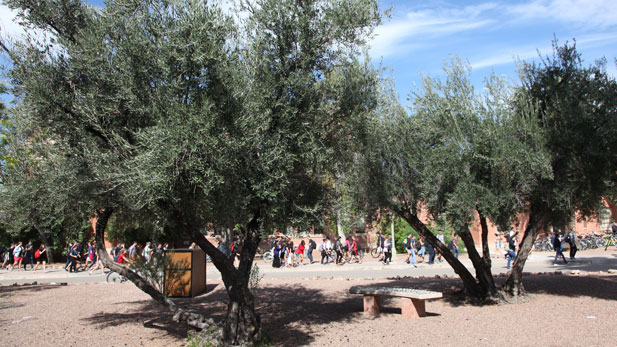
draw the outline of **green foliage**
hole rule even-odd
[[[601,196],[614,194],[615,171],[617,164],[615,156],[617,145],[617,81],[606,72],[606,63],[603,59],[589,66],[584,66],[581,56],[576,49],[575,43],[559,46],[556,39],[553,43],[553,54],[542,58],[539,63],[521,63],[520,72],[523,85],[519,92],[526,98],[539,106],[537,120],[545,138],[553,175],[552,179],[540,179],[530,200],[534,209],[550,215],[554,224],[560,225],[577,211],[586,216],[595,215],[602,205]]]
[[[381,117],[374,120],[372,137],[368,143],[362,159],[365,166],[356,172],[356,180],[363,189],[361,196],[377,206],[416,211],[420,207],[428,210],[433,220],[458,232],[467,232],[477,209],[496,223],[506,225],[524,208],[538,178],[550,178],[548,156],[542,151],[543,139],[535,118],[534,107],[520,98],[501,80],[494,76],[487,79],[484,94],[477,94],[469,80],[469,65],[457,58],[453,58],[444,68],[445,77],[442,81],[426,75],[423,79],[422,88],[412,95],[413,106],[409,115],[399,104],[395,94],[388,88],[382,94],[380,105]]]
[[[134,261],[130,263],[130,268],[140,274],[140,276],[144,279],[154,288],[163,294],[164,290],[165,269],[173,268],[177,271],[169,272],[167,276],[177,276],[174,278],[167,278],[168,283],[176,283],[183,276],[185,272],[177,269],[184,269],[188,267],[188,265],[183,263],[177,264],[172,264],[170,259],[161,253],[154,252],[147,263],[144,257],[137,257]]]

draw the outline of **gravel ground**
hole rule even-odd
[[[276,346],[308,345],[323,346],[385,346],[421,345],[430,346],[558,346],[614,346],[617,326],[617,275],[528,275],[525,279],[526,286],[533,295],[523,303],[480,307],[459,303],[454,294],[461,282],[456,279],[349,280],[263,280],[258,290],[258,307],[264,327]],[[0,346],[178,346],[186,343],[187,327],[174,325],[168,312],[131,284],[75,284],[64,286],[0,286]],[[443,291],[444,299],[428,302],[426,306],[428,317],[410,320],[401,318],[398,299],[384,300],[385,312],[378,317],[366,316],[362,313],[362,296],[348,294],[349,286],[368,285],[400,286]],[[208,284],[208,292],[192,300],[195,307],[215,319],[222,319],[226,308],[226,293],[219,283]],[[188,304],[189,299],[182,299],[181,303]]]

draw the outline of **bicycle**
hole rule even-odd
[[[107,274],[106,275],[106,279],[107,283],[123,283],[129,280],[127,278],[112,270],[108,269],[103,273]]]
[[[610,233],[608,234],[606,234],[602,235],[603,241],[604,239],[605,251],[607,250],[609,246],[617,246],[617,235]]]
[[[271,263],[273,261],[274,257],[274,255],[272,251],[267,251],[262,254],[262,259],[267,263]]]
[[[372,256],[374,258],[378,258],[383,255],[383,249],[379,247],[375,247],[370,250],[371,257]]]

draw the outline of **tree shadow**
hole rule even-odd
[[[189,327],[184,324],[178,324],[172,320],[172,314],[164,307],[155,301],[149,300],[143,300],[135,302],[120,302],[111,307],[115,310],[122,307],[124,312],[100,312],[90,317],[81,319],[89,324],[96,325],[99,329],[103,329],[124,324],[132,324],[136,322],[141,322],[146,327],[164,331],[171,335],[182,338],[187,338]]]
[[[523,277],[523,283],[528,293],[535,294],[541,294],[556,295],[568,297],[579,297],[584,296],[607,300],[617,300],[617,276],[604,275],[600,276],[591,275],[579,276],[562,275],[550,273],[539,275],[528,275]],[[499,282],[503,282],[506,280],[501,278]]]
[[[350,326],[361,321],[379,319],[379,316],[363,315],[363,295],[349,294],[348,289],[355,285],[362,285],[411,288],[442,292],[443,296],[442,302],[455,306],[463,306],[472,305],[461,299],[462,282],[458,277],[440,278],[429,277],[427,278],[402,278],[369,283],[363,282],[349,282],[349,287],[335,291],[316,288],[301,283],[293,284],[264,284],[256,289],[256,309],[261,318],[262,327],[270,337],[274,345],[303,345],[312,343],[319,331],[332,322],[341,322]],[[590,296],[602,299],[617,300],[617,276],[594,276],[534,275],[526,274],[523,279],[524,284],[530,294],[540,294],[559,295],[567,297]],[[89,323],[96,324],[101,328],[140,321],[147,327],[161,330],[175,336],[185,338],[190,330],[186,325],[173,322],[171,313],[159,304],[149,300],[134,302],[121,302],[118,306],[130,306],[122,311],[127,313],[104,312],[86,319]],[[194,298],[175,298],[175,302],[186,310],[202,314],[220,323],[226,316],[228,297],[224,286],[220,284],[207,284],[206,292]],[[383,297],[383,308],[382,315],[401,315],[400,299],[392,297]],[[439,312],[432,311],[430,301],[426,307],[428,316],[440,316]],[[505,281],[505,277],[495,277],[496,284],[500,285]]]
[[[13,293],[32,292],[39,292],[41,291],[57,289],[64,285],[42,284],[38,285],[16,285],[0,286],[0,295]]]

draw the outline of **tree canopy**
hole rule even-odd
[[[8,6],[18,9],[25,25],[43,30],[51,38],[42,44],[34,40],[16,43],[7,51],[14,63],[8,73],[13,82],[11,91],[19,101],[10,113],[21,126],[12,136],[22,139],[18,164],[7,178],[8,194],[19,195],[26,177],[47,188],[46,197],[57,206],[72,206],[62,212],[87,218],[96,215],[99,254],[108,267],[121,273],[186,320],[196,321],[135,274],[110,262],[101,242],[108,219],[116,213],[171,226],[178,233],[190,236],[206,251],[222,274],[231,301],[223,328],[225,341],[236,343],[250,340],[259,332],[259,321],[247,282],[262,229],[315,219],[321,212],[321,203],[329,187],[325,176],[336,159],[335,155],[370,114],[379,77],[372,67],[361,62],[361,48],[381,17],[375,2],[366,0],[316,1],[306,2],[263,0],[245,4],[249,17],[234,21],[214,5],[201,2],[116,0],[96,10],[77,1],[63,0],[43,2],[7,1]],[[240,225],[242,250],[238,267],[206,240],[201,231],[210,223],[222,226]]]

